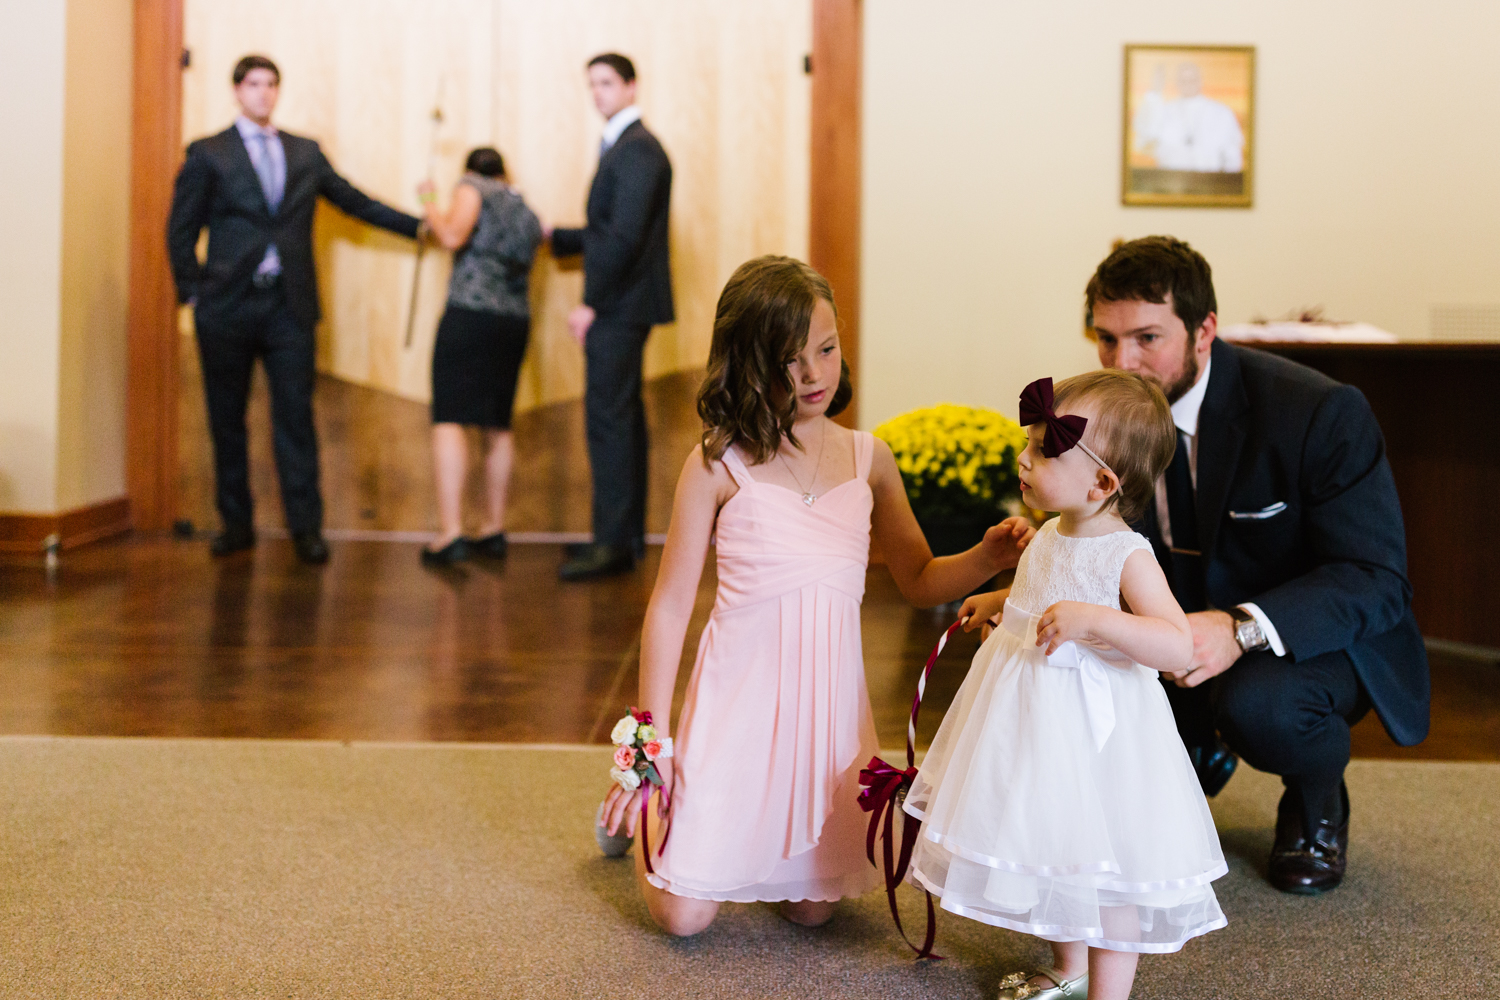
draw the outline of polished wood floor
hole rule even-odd
[[[326,528],[432,532],[438,527],[432,475],[429,406],[329,376],[319,375],[315,398]],[[526,532],[588,532],[590,525],[588,464],[581,406],[560,403],[516,416],[516,470],[508,518],[510,530]],[[702,372],[687,372],[648,381],[644,394],[650,439],[651,489],[646,524],[649,533],[664,533],[669,519],[672,487],[685,458],[697,441],[696,395]],[[214,505],[212,455],[195,342],[184,338],[180,352],[179,407],[180,434],[178,517],[191,520],[198,529],[216,530],[219,524]],[[269,402],[263,371],[256,366],[248,417],[252,490],[259,528],[284,526],[271,449]],[[467,510],[480,510],[482,487],[477,466],[471,466]]]
[[[416,542],[334,541],[331,564],[319,570],[298,564],[287,541],[266,537],[254,551],[215,561],[202,540],[139,535],[68,551],[53,574],[33,557],[0,562],[0,733],[380,740],[599,743],[635,695],[640,626],[659,558],[656,547],[632,575],[581,585],[558,583],[559,545],[516,545],[505,564],[474,563],[438,574],[419,566]],[[423,408],[328,379],[319,386],[330,524],[400,529],[424,525],[430,515]],[[1500,664],[1435,654],[1433,735],[1419,748],[1395,748],[1372,715],[1354,730],[1356,756],[1500,761]],[[587,530],[587,475],[579,407],[573,403],[535,411],[519,420],[514,529]],[[903,602],[883,566],[869,570],[862,631],[869,688],[882,745],[900,747],[918,670],[946,621],[944,613],[912,609]],[[664,530],[674,477],[694,438],[693,376],[675,376],[650,386],[648,405],[656,435],[652,471],[652,531]],[[929,739],[960,681],[977,639],[959,634],[932,677],[921,721],[919,743]],[[711,564],[706,570],[678,681],[685,687],[698,636],[712,603],[715,582]],[[256,459],[260,497],[275,499],[265,451]],[[204,479],[195,487],[185,458],[185,500],[205,502]],[[275,503],[261,506],[264,521],[278,524]]]

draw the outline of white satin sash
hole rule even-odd
[[[1131,662],[1111,648],[1100,649],[1073,641],[1064,643],[1048,656],[1036,644],[1039,615],[1028,612],[1006,600],[1001,624],[1005,629],[1021,639],[1027,650],[1043,657],[1049,666],[1077,671],[1086,712],[1096,752],[1102,749],[1115,727],[1115,712],[1108,671],[1115,668],[1106,663],[1106,659],[1125,664]]]

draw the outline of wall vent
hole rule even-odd
[[[1481,304],[1477,305],[1434,305],[1430,307],[1430,338],[1435,341],[1500,341],[1500,304]]]

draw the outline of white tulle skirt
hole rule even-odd
[[[1053,941],[1084,941],[1094,947],[1131,952],[1173,952],[1194,937],[1227,924],[1210,883],[1227,872],[1213,820],[1173,721],[1169,704],[1155,672],[1135,663],[1107,663],[1087,650],[1062,648],[1049,659],[1035,644],[1035,617],[1008,605],[1004,623],[982,646],[921,767],[903,808],[924,821],[908,879],[940,897],[944,910]]]

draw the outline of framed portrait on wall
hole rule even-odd
[[[1252,205],[1255,51],[1251,46],[1132,45],[1125,46],[1122,170],[1122,202],[1127,205],[1248,207]]]

